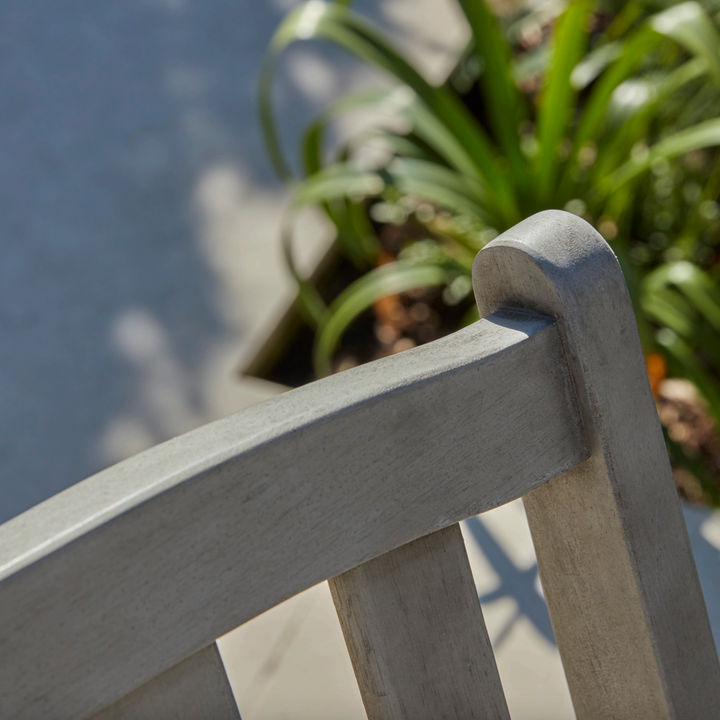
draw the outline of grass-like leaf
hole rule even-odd
[[[651,17],[648,22],[650,27],[656,32],[672,39],[696,56],[704,58],[708,63],[709,69],[716,83],[720,84],[720,37],[708,15],[698,2],[685,2],[674,6]]]
[[[526,164],[520,149],[518,128],[525,114],[523,110],[524,101],[515,84],[512,71],[512,52],[497,19],[484,0],[458,0],[471,27],[477,52],[482,56],[484,63],[481,85],[493,130],[505,155],[509,161],[516,182],[525,183],[527,179]]]
[[[612,51],[616,58],[598,80],[585,107],[575,135],[573,153],[574,158],[583,145],[598,138],[604,128],[613,95],[619,86],[630,78],[650,52],[657,47],[663,37],[670,38],[704,61],[706,65],[685,65],[683,70],[668,79],[667,85],[654,97],[648,97],[656,107],[658,102],[710,67],[714,73],[720,72],[718,53],[720,49],[720,37],[703,9],[696,2],[688,2],[668,9],[651,17],[621,44],[622,52]],[[608,167],[607,161],[601,166]]]
[[[558,170],[558,145],[561,139],[566,136],[571,120],[576,92],[571,81],[571,75],[583,54],[587,41],[587,28],[589,9],[589,3],[584,0],[579,0],[571,3],[558,21],[554,39],[554,50],[551,65],[540,97],[537,121],[538,126],[537,191],[543,204],[554,192]]]
[[[588,185],[596,184],[625,162],[635,144],[646,137],[650,124],[664,102],[673,94],[694,80],[707,73],[707,61],[702,58],[694,58],[667,74],[656,73],[641,79],[629,79],[617,87],[612,96],[606,115],[606,130],[602,145],[602,152],[587,180]]]
[[[708,369],[707,360],[715,366],[720,362],[720,343],[717,332],[720,327],[720,294],[711,276],[687,260],[662,266],[648,275],[643,284],[642,305],[646,314],[662,327],[656,334],[657,342],[679,366],[682,373],[694,382],[707,401],[716,423],[720,424],[720,383]],[[705,361],[698,356],[698,350]]]
[[[642,60],[649,51],[659,43],[659,37],[646,26],[644,26],[623,42],[622,51],[618,56],[607,68],[598,79],[585,105],[574,136],[573,147],[573,156],[576,156],[580,148],[587,143],[596,140],[602,132],[609,103],[616,88],[633,74]]]
[[[584,89],[600,75],[610,63],[617,59],[622,53],[624,44],[620,41],[614,41],[600,46],[588,54],[574,67],[570,76],[570,80],[573,87],[576,91],[580,91]]]
[[[291,174],[283,155],[277,133],[272,106],[271,88],[278,59],[283,50],[295,40],[315,38],[328,40],[367,62],[388,72],[396,79],[411,88],[465,149],[480,173],[489,183],[497,204],[511,223],[519,218],[514,191],[508,179],[497,165],[494,151],[489,139],[454,93],[447,88],[431,86],[384,36],[381,31],[347,8],[336,4],[327,4],[319,0],[311,0],[289,14],[274,35],[261,67],[259,100],[261,121],[269,155],[280,177],[290,178]]]
[[[384,187],[384,182],[379,173],[356,167],[349,164],[336,164],[320,171],[306,179],[303,183],[296,186],[292,206],[299,206],[330,201],[336,199],[348,197],[359,197],[377,195],[381,193]]]
[[[421,197],[459,214],[480,217],[490,224],[497,216],[493,217],[492,207],[488,202],[488,193],[483,184],[449,169],[430,162],[405,158],[398,158],[392,162],[388,168],[389,181],[403,192]]]
[[[348,165],[336,165],[320,171],[296,186],[291,204],[283,219],[281,234],[284,256],[288,267],[298,286],[298,306],[306,322],[315,327],[319,324],[326,311],[326,307],[319,294],[312,284],[302,277],[295,262],[292,244],[292,230],[296,216],[303,207],[314,204],[327,205],[336,201],[346,202],[348,198],[379,194],[385,186],[383,180],[377,173],[361,170]]]
[[[403,88],[372,88],[344,96],[329,104],[317,118],[308,125],[304,132],[301,147],[301,156],[303,163],[303,168],[306,176],[314,174],[325,165],[323,154],[324,139],[329,125],[347,113],[371,107],[380,108],[387,106],[393,110],[403,99],[399,97]]]
[[[674,133],[655,144],[645,154],[639,154],[599,182],[594,195],[598,197],[605,197],[611,193],[616,191],[639,175],[648,170],[656,160],[664,159],[668,160],[694,150],[720,145],[720,119],[715,118],[701,123],[681,131]]]
[[[318,328],[313,355],[315,372],[319,378],[330,374],[332,370],[332,357],[338,346],[341,336],[353,320],[383,297],[419,288],[445,284],[448,278],[446,269],[437,265],[420,265],[406,261],[398,261],[384,265],[369,272],[339,295],[329,307]]]
[[[709,321],[716,331],[720,331],[720,293],[715,283],[711,277],[697,266],[687,261],[682,261],[662,266],[648,276],[645,282],[646,291],[652,293],[672,284],[681,291],[698,311]]]

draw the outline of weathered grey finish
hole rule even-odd
[[[453,525],[390,552],[332,579],[329,583],[369,720],[436,720],[440,718],[463,720],[509,720],[508,711],[459,526]]]
[[[528,219],[496,239],[478,255],[474,269],[475,292],[481,316],[507,306],[544,313],[557,318],[591,451],[591,459],[524,498],[553,626],[578,718],[706,719],[720,714],[720,668],[685,527],[649,385],[629,296],[617,260],[603,239],[586,222],[562,212],[545,212]]]
[[[540,316],[498,313],[444,340],[302,388],[150,450],[80,484],[0,527],[0,717],[83,720],[227,632],[299,591],[424,535],[522,495],[587,458],[555,324]]]
[[[84,720],[136,690],[129,703],[154,702],[165,678],[202,661],[202,654],[187,660],[227,631],[321,580],[352,571],[334,585],[365,695],[391,677],[398,682],[397,701],[411,717],[422,717],[419,706],[441,699],[431,688],[412,696],[406,682],[422,665],[444,657],[454,664],[472,644],[444,647],[429,617],[437,611],[456,638],[476,605],[462,605],[470,585],[460,557],[443,563],[444,527],[528,493],[526,505],[556,635],[579,718],[709,718],[720,708],[720,670],[685,529],[647,382],[630,303],[617,262],[606,244],[588,225],[571,215],[545,212],[500,237],[478,256],[474,282],[483,320],[449,338],[297,390],[153,449],[92,478],[0,527],[0,718]],[[379,636],[377,629],[401,631],[378,610],[388,598],[397,600],[394,618],[420,618],[416,634],[424,644],[413,658],[413,627],[407,647]],[[480,661],[469,673],[494,674],[479,616],[476,628]],[[472,688],[490,696],[489,717],[504,717],[495,680]],[[466,716],[468,697],[462,694],[450,710],[434,707],[434,716]],[[359,644],[367,638],[380,652],[364,664]],[[397,658],[405,658],[407,675],[398,674]],[[442,586],[458,582],[458,597]],[[433,610],[430,597],[444,598]],[[423,576],[431,586],[417,590]]]
[[[155,678],[93,717],[92,720],[204,720],[241,720],[217,646],[213,643]]]

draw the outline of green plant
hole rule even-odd
[[[720,424],[720,295],[716,289],[714,261],[718,236],[720,169],[715,148],[720,142],[720,37],[708,13],[697,2],[686,2],[652,14],[642,2],[626,2],[618,13],[605,14],[587,0],[571,1],[556,18],[530,14],[503,25],[482,0],[459,0],[472,31],[472,40],[451,77],[441,88],[428,83],[378,29],[343,4],[312,0],[290,13],[274,36],[261,73],[260,108],[268,152],[280,176],[293,179],[282,153],[272,114],[271,91],[276,61],[290,43],[311,38],[329,40],[389,74],[393,86],[343,98],[330,106],[307,128],[301,147],[302,181],[295,182],[293,201],[284,225],[283,238],[288,263],[298,282],[301,309],[316,331],[314,362],[318,376],[329,373],[341,335],[353,319],[383,296],[430,285],[444,285],[455,302],[471,291],[467,280],[474,255],[491,238],[539,209],[564,208],[591,221],[611,243],[625,271],[646,350],[661,352],[679,373],[693,380],[705,397],[716,420]],[[320,204],[337,227],[338,244],[349,259],[368,273],[327,307],[313,286],[297,274],[291,254],[293,214],[306,204]],[[346,140],[329,159],[324,144],[330,123],[345,113],[370,105],[404,118],[411,130],[403,134],[379,127]],[[375,230],[379,222],[420,227],[401,249],[395,262],[373,267],[381,248]],[[357,160],[359,147],[371,143],[386,147],[386,161],[371,166]],[[531,24],[547,37],[530,48],[520,48],[515,39]]]

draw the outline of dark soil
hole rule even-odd
[[[341,346],[336,356],[335,371],[340,371],[432,341],[456,331],[472,302],[472,298],[452,306],[444,302],[441,288],[428,288],[409,292],[384,298],[357,318],[344,333]],[[262,378],[292,387],[297,387],[317,379],[312,367],[313,331],[303,324],[295,333],[277,362],[260,373]],[[343,260],[332,274],[332,285],[320,284],[321,293],[328,303],[360,275],[350,263]]]

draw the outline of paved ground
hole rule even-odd
[[[0,523],[111,463],[232,411],[246,402],[233,372],[253,346],[253,336],[272,324],[293,293],[278,252],[277,231],[286,196],[267,164],[256,118],[256,82],[260,59],[276,26],[294,0],[129,0],[122,2],[7,0],[0,4],[0,446]],[[339,92],[369,81],[371,74],[341,54],[316,45],[304,46],[283,65],[276,96],[283,135],[291,148],[304,121]],[[461,43],[448,0],[358,0],[357,7],[388,27],[437,74],[445,52]],[[300,245],[307,257],[323,245],[323,229],[311,222]],[[425,36],[427,26],[437,32],[437,41]]]

